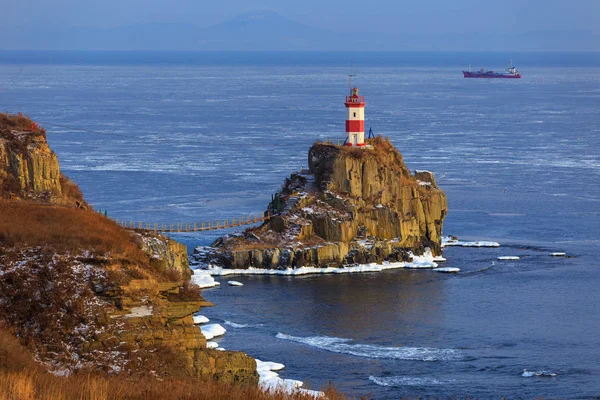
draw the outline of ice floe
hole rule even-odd
[[[197,285],[201,288],[208,288],[220,285],[220,283],[215,280],[212,275],[205,270],[195,269],[191,279],[192,282]]]
[[[203,335],[204,335],[207,340],[213,339],[215,337],[224,335],[226,333],[226,329],[221,326],[222,325],[216,324],[210,324],[208,325],[204,325],[200,327],[201,330]]]
[[[393,359],[404,360],[427,361],[453,360],[462,358],[461,352],[451,349],[424,348],[418,347],[389,347],[365,344],[356,344],[350,339],[323,336],[307,337],[297,337],[281,333],[279,333],[275,336],[279,339],[286,340],[303,344],[320,349],[332,352],[353,355],[359,357],[379,359]]]
[[[529,371],[526,369],[524,369],[521,375],[524,377],[556,377],[558,374],[551,372],[543,370],[533,371]]]
[[[227,282],[229,284],[227,285],[234,286],[243,286],[243,283],[242,283],[238,281],[231,280]]]
[[[267,362],[256,359],[257,371],[259,375],[259,385],[263,390],[272,391],[281,390],[289,394],[292,394],[296,392],[300,392],[318,398],[324,397],[324,393],[320,391],[310,390],[302,388],[304,382],[297,380],[280,378],[277,372],[285,367],[283,364],[274,362]]]
[[[473,247],[500,247],[500,243],[489,241],[478,241],[464,242],[457,239],[450,237],[442,237],[442,247],[450,246]]]
[[[202,315],[195,315],[194,314],[193,319],[194,324],[203,324],[209,322],[210,320],[206,317]]]
[[[565,257],[566,255],[566,253],[562,252],[554,252],[550,254],[551,256],[556,257]]]
[[[434,271],[442,273],[455,273],[460,272],[460,268],[452,267],[440,267],[442,268],[438,268],[434,269]]]
[[[218,343],[217,343],[213,341],[209,341],[208,343],[207,341],[207,349],[217,349],[219,347]]]
[[[496,258],[498,259],[496,260],[520,260],[520,257],[518,256],[501,256]]]
[[[380,386],[389,387],[414,386],[426,386],[441,385],[447,382],[443,381],[433,378],[429,377],[396,376],[384,377],[369,376],[369,380]]]

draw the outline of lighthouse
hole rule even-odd
[[[364,96],[359,96],[359,89],[356,87],[351,88],[350,96],[346,96],[345,106],[347,110],[346,129],[347,138],[346,139],[346,146],[354,146],[361,147],[366,146],[364,139],[364,109],[365,105]]]

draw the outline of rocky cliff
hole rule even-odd
[[[377,138],[370,142],[369,149],[348,148],[327,143],[317,143],[310,148],[308,155],[308,170],[293,174],[287,179],[280,193],[268,208],[274,217],[258,228],[247,230],[241,235],[225,237],[215,243],[215,249],[197,256],[200,261],[214,263],[233,268],[280,268],[310,266],[339,266],[349,264],[377,262],[388,260],[406,260],[409,251],[420,255],[427,246],[436,254],[440,254],[442,225],[447,212],[446,195],[437,185],[431,172],[417,170],[414,175],[407,169],[400,154],[387,139]]]
[[[23,115],[12,115],[0,113],[0,191],[4,198],[15,199],[15,198],[40,199],[54,203],[79,205],[84,206],[82,195],[78,188],[64,176],[61,173],[57,157],[47,144],[45,130]]]
[[[186,246],[164,236],[125,230],[109,219],[87,208],[78,187],[61,174],[56,156],[49,148],[43,130],[25,117],[0,114],[0,328],[9,328],[32,351],[35,357],[56,374],[66,375],[82,371],[101,371],[132,376],[211,377],[219,381],[258,384],[258,376],[254,359],[240,352],[208,350],[205,337],[193,321],[193,315],[202,307],[213,306],[202,298],[199,288],[191,283]]]

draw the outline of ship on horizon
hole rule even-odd
[[[486,71],[482,68],[478,71],[471,71],[471,66],[469,65],[469,71],[462,71],[465,78],[510,78],[517,79],[522,77],[522,76],[513,65],[511,58],[510,63],[510,67],[503,72],[495,72],[491,70]]]

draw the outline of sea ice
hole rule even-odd
[[[299,392],[310,395],[316,398],[324,397],[324,393],[319,391],[310,390],[302,388],[304,382],[297,380],[280,378],[278,373],[274,372],[282,369],[285,367],[283,364],[274,362],[265,362],[255,358],[257,365],[257,371],[259,375],[259,384],[262,389],[268,391],[282,390],[288,394],[292,394],[296,392]]]
[[[209,322],[209,319],[206,317],[202,315],[195,315],[194,314],[193,319],[194,324],[203,324]]]
[[[444,267],[440,268],[435,268],[434,271],[442,273],[455,273],[460,272],[460,268],[452,267]]]
[[[237,281],[231,280],[227,282],[229,284],[227,285],[234,286],[243,286],[243,283]]]
[[[218,343],[217,343],[213,341],[209,341],[208,343],[207,341],[207,349],[215,349],[219,347]]]
[[[342,274],[353,273],[378,272],[391,269],[404,268],[435,268],[437,267],[430,249],[426,249],[425,253],[421,256],[412,256],[412,262],[384,262],[380,264],[373,263],[369,264],[363,264],[336,268],[330,267],[323,268],[311,267],[289,268],[283,270],[255,268],[241,269],[230,269],[214,266],[209,266],[204,272],[214,276],[239,275],[273,275],[296,276],[311,274]]]
[[[192,282],[197,285],[201,288],[207,288],[217,286],[221,284],[215,280],[210,273],[205,270],[197,269],[193,271],[194,273],[191,278]]]
[[[208,324],[210,325],[205,325],[200,327],[201,330],[203,335],[204,335],[207,340],[213,339],[215,337],[223,335],[226,333],[226,329],[221,326],[222,325],[216,324]]]
[[[496,258],[498,259],[496,260],[520,260],[520,257],[516,256],[501,256]]]
[[[562,257],[566,256],[566,253],[562,252],[554,252],[550,254],[551,256],[558,257]]]

